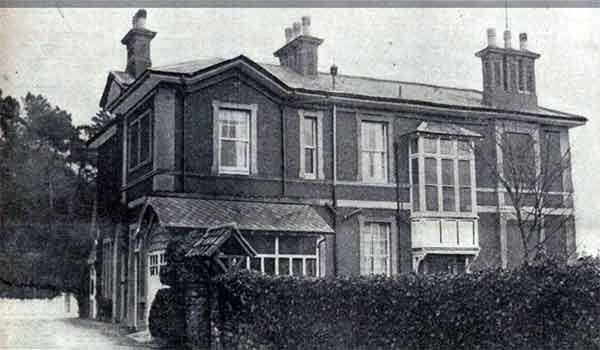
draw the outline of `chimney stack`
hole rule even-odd
[[[332,78],[332,90],[336,91],[336,78],[338,74],[338,68],[334,63],[330,68],[330,74]]]
[[[505,49],[510,49],[511,47],[511,34],[510,30],[505,30],[504,33],[504,45]]]
[[[519,37],[520,45],[520,50],[525,51],[529,50],[528,49],[527,46],[527,42],[528,38],[527,37],[527,33],[520,33]]]
[[[306,36],[310,36],[310,32],[311,18],[308,16],[303,16],[301,20],[302,20],[302,35]]]
[[[318,74],[318,47],[322,44],[323,40],[319,38],[312,36],[311,31],[311,18],[308,16],[303,16],[300,22],[294,22],[292,28],[285,28],[286,43],[278,50],[273,55],[279,58],[280,64],[285,67],[289,68],[302,75],[309,76],[313,76]]]
[[[488,47],[495,47],[497,46],[496,39],[496,32],[494,28],[488,28],[487,31],[487,33]]]
[[[136,12],[132,19],[132,27],[121,41],[127,48],[127,57],[126,72],[135,78],[137,78],[142,75],[147,68],[151,67],[150,42],[155,37],[156,33],[145,28],[147,13],[145,9],[141,9]]]

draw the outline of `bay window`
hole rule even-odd
[[[472,213],[474,197],[474,165],[473,144],[470,139],[449,136],[414,135],[410,142],[410,175],[412,208],[414,212],[447,213]]]

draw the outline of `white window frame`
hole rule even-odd
[[[315,236],[314,238],[316,243],[315,254],[279,254],[279,240],[280,236],[272,236],[275,240],[275,250],[274,254],[257,254],[254,258],[260,259],[260,272],[265,275],[265,266],[264,262],[265,258],[273,258],[275,263],[275,270],[274,272],[276,276],[280,276],[279,269],[279,259],[289,259],[289,270],[288,275],[293,276],[293,259],[302,259],[302,276],[307,277],[316,277],[320,276],[319,265],[319,251],[318,243],[321,237]],[[306,276],[307,268],[307,260],[311,259],[315,261],[315,276]],[[246,257],[246,269],[251,270],[251,257]]]
[[[388,118],[375,116],[365,116],[359,115],[357,118],[358,153],[358,178],[364,183],[371,183],[375,184],[390,183],[394,173],[394,164],[391,150],[393,130],[393,125]],[[384,142],[383,151],[385,155],[383,159],[385,167],[383,171],[383,178],[377,178],[366,176],[368,174],[363,174],[363,152],[383,152],[378,150],[364,150],[362,144],[363,139],[362,130],[363,123],[367,123],[380,124],[383,129],[383,140]]]
[[[213,155],[212,174],[219,174],[244,175],[257,174],[257,116],[258,104],[242,104],[213,101]],[[233,167],[221,166],[221,138],[220,115],[220,110],[237,110],[249,112],[248,128],[247,167]]]
[[[411,209],[413,213],[417,212],[422,215],[445,216],[472,216],[476,215],[476,187],[475,170],[474,141],[468,138],[445,135],[420,134],[416,136],[418,140],[418,150],[413,150],[413,142],[409,142],[409,173],[412,174],[412,159],[417,159],[419,167],[419,203],[418,210],[413,210],[413,190],[410,191],[410,197]],[[437,193],[438,211],[427,210],[426,206],[425,161],[426,158],[433,158],[436,160],[437,182]],[[450,186],[443,184],[442,173],[442,159],[452,160],[453,164],[454,196],[454,211],[445,211],[443,207],[443,189]],[[461,188],[466,186],[460,186],[459,169],[458,163],[463,160],[469,160],[470,189],[471,211],[460,211]],[[431,138],[436,139],[436,153],[426,152],[424,145],[425,138]],[[453,150],[451,154],[443,154],[441,148],[441,140],[452,140]],[[463,154],[459,153],[458,141],[464,141],[469,143],[469,154]],[[409,178],[411,189],[415,185],[411,175]]]
[[[392,274],[394,261],[392,251],[392,246],[393,242],[392,238],[393,232],[393,222],[386,220],[365,218],[360,220],[360,252],[359,256],[360,274],[363,275],[369,275],[382,274],[388,276]],[[386,259],[386,272],[379,272],[375,273],[373,270],[373,266],[370,267],[370,271],[367,272],[363,271],[364,267],[362,261],[363,256],[366,256],[365,246],[363,244],[363,235],[370,226],[370,224],[383,225],[387,226],[386,243],[387,251],[384,256]],[[375,258],[376,256],[371,252],[370,257]],[[371,241],[371,251],[373,248],[373,241]],[[379,255],[376,257],[381,258],[382,256]]]
[[[162,267],[166,265],[166,254],[164,250],[153,251],[148,253],[148,276],[160,276],[160,272]],[[152,272],[155,271],[155,273]]]
[[[323,150],[323,111],[314,111],[298,110],[299,120],[300,152],[300,162],[299,177],[306,179],[325,179],[324,171]],[[305,149],[310,147],[304,138],[304,120],[310,117],[316,121],[316,129],[314,134],[315,138],[314,148],[313,165],[314,173],[305,173],[306,158],[305,155]]]

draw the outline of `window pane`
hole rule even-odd
[[[317,275],[316,266],[317,266],[316,261],[316,259],[306,259],[306,276],[308,276],[313,277]]]
[[[247,235],[245,237],[258,254],[275,254],[275,237],[266,235]]]
[[[384,151],[385,141],[385,137],[384,132],[385,128],[385,124],[381,123],[373,122],[362,122],[361,127],[361,132],[362,146],[363,150],[380,151]]]
[[[460,160],[458,165],[459,181],[459,185],[462,186],[470,186],[471,184],[471,176],[470,161],[468,160]]]
[[[141,136],[140,145],[141,149],[140,154],[140,163],[149,159],[150,152],[151,132],[151,122],[150,124],[151,119],[149,113],[144,117],[143,117],[140,125],[141,129]]]
[[[471,146],[469,141],[459,140],[458,143],[458,149],[459,155],[466,156],[470,155],[471,153]]]
[[[316,146],[316,126],[317,122],[315,118],[309,117],[305,117],[304,120],[303,130],[304,134],[303,136],[304,140],[304,144],[310,146]]]
[[[413,201],[413,211],[419,211],[420,209],[420,199],[419,186],[417,185],[413,185],[412,189]]]
[[[279,258],[279,275],[289,275],[290,273],[290,267],[289,258]]]
[[[246,168],[248,167],[247,156],[248,155],[247,148],[248,144],[245,142],[236,142],[236,155],[237,159],[236,159],[238,168]]]
[[[130,124],[129,137],[129,147],[130,167],[134,167],[135,166],[139,163],[138,154],[138,133],[139,123],[135,123],[131,125]]]
[[[453,154],[455,153],[454,146],[454,142],[453,140],[445,139],[441,139],[440,142],[441,153],[444,154]]]
[[[295,236],[288,235],[284,236],[279,236],[279,254],[288,254],[311,255],[316,255],[316,237],[311,237]]]
[[[446,211],[455,211],[455,188],[453,187],[443,187],[443,210]]]
[[[229,167],[237,167],[237,151],[236,142],[232,141],[222,140],[221,143],[221,165]]]
[[[460,189],[460,210],[464,212],[467,212],[472,211],[471,198],[471,188],[469,187],[465,187]]]
[[[436,184],[438,183],[437,176],[437,160],[434,158],[426,158],[425,161],[425,183],[428,184]]]
[[[419,184],[419,167],[418,158],[417,160],[416,158],[411,160],[412,172],[412,183],[415,184]]]
[[[443,185],[447,185],[454,186],[454,161],[449,159],[443,159],[442,162],[442,183]]]
[[[260,264],[261,259],[259,258],[250,258],[250,269],[252,270],[261,272],[261,262]]]
[[[430,138],[426,137],[425,139],[424,137],[424,151],[427,153],[437,153],[437,138]]]
[[[264,273],[270,275],[275,275],[275,258],[264,258]]]
[[[439,207],[438,206],[438,190],[437,186],[427,186],[425,187],[426,193],[426,210],[433,211],[437,211]]]
[[[410,145],[411,149],[411,153],[418,153],[418,138],[412,138],[411,141]]]
[[[292,275],[297,276],[302,276],[302,267],[303,269],[302,259],[292,259]]]
[[[304,170],[306,174],[313,174],[315,173],[314,164],[315,159],[314,156],[314,151],[316,150],[309,148],[305,148],[305,168]]]

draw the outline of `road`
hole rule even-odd
[[[147,349],[129,338],[106,332],[107,325],[97,322],[77,319],[72,309],[69,313],[61,311],[50,302],[45,303],[38,300],[13,302],[0,299],[0,350],[44,349],[61,350],[79,350],[83,349],[96,350],[143,350]]]

